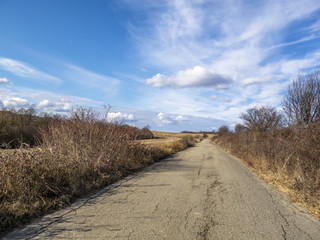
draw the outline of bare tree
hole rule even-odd
[[[238,133],[246,131],[248,129],[242,124],[239,123],[235,125],[235,132]]]
[[[287,94],[284,98],[283,103],[283,108],[285,112],[288,119],[289,124],[297,124],[299,125],[304,124],[308,124],[314,122],[320,118],[320,69],[306,75],[300,75],[289,85]]]
[[[261,106],[260,108],[256,107],[248,109],[246,112],[241,114],[240,118],[244,120],[244,126],[249,129],[252,130],[264,131],[272,129],[275,129],[283,125],[282,124],[283,116],[277,112],[275,108],[268,106]]]
[[[230,132],[229,127],[226,125],[221,126],[218,130],[218,134],[220,135]]]

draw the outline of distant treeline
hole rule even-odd
[[[193,131],[189,131],[185,130],[185,131],[180,132],[182,133],[186,133],[201,134],[205,134],[203,133],[207,134],[211,134],[216,132],[214,130],[212,131],[195,131],[197,132]]]

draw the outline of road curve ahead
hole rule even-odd
[[[219,239],[257,239],[320,239],[320,225],[319,221],[300,211],[290,203],[286,197],[260,180],[240,162],[206,139],[195,146],[172,156],[118,182],[112,185],[90,198],[81,200],[68,208],[45,217],[40,221],[7,235],[4,239],[148,239]]]

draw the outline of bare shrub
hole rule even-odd
[[[203,139],[208,138],[208,134],[205,132],[203,132],[202,137],[205,138]]]
[[[226,125],[222,125],[224,126],[219,127],[218,132],[219,135],[222,135],[230,132],[229,127]]]
[[[235,132],[238,133],[246,131],[248,129],[242,124],[239,123],[235,125]]]
[[[288,119],[289,124],[299,124],[297,125],[313,123],[320,118],[320,69],[306,75],[300,75],[289,85],[287,93],[283,101],[283,108],[285,112]]]
[[[24,146],[32,146],[36,145],[38,137],[39,132],[39,128],[48,125],[52,118],[39,117],[35,115],[35,110],[31,108],[27,109],[22,108],[17,111],[13,109],[9,110],[4,110],[0,111],[0,142],[1,148],[18,148]]]
[[[283,125],[282,124],[283,116],[275,111],[277,110],[272,107],[268,106],[263,106],[259,107],[249,108],[246,112],[241,114],[240,118],[244,120],[244,124],[248,129],[258,131],[264,131],[272,129],[275,129]]]
[[[137,140],[146,139],[153,139],[154,137],[154,135],[150,130],[149,126],[147,126],[145,127],[140,130],[139,129],[139,133],[137,137]]]

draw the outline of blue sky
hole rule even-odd
[[[105,103],[112,106],[109,115],[110,120],[122,121],[140,127],[148,125],[154,130],[174,131],[193,130],[213,130],[224,124],[232,127],[239,122],[240,113],[253,106],[272,105],[281,111],[281,100],[290,81],[298,74],[307,72],[320,66],[320,2],[316,0],[249,1],[233,0],[220,1],[212,0],[163,0],[159,1],[153,0],[45,0],[0,0],[0,106],[7,108],[33,107],[39,111],[66,113],[76,106],[90,106],[100,110]]]

